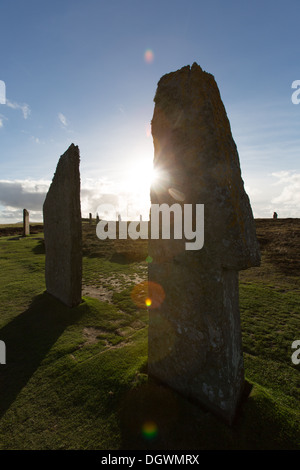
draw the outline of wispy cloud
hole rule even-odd
[[[37,144],[38,144],[42,143],[40,139],[38,137],[32,136],[30,137],[31,141],[32,141]]]
[[[20,110],[22,111],[24,119],[27,119],[31,113],[31,110],[28,104],[25,103],[21,104],[20,104],[16,102],[12,102],[8,99],[6,99],[6,105],[10,108]]]
[[[9,119],[3,115],[0,114],[0,128],[3,128],[4,126],[4,121],[6,121]]]
[[[63,113],[60,112],[58,115],[58,119],[64,128],[68,127],[69,124],[66,117]]]

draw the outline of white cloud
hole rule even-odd
[[[266,178],[254,178],[250,180],[250,185],[245,185],[245,191],[249,197],[254,217],[257,218],[267,218],[271,217],[275,209],[272,205],[271,200],[275,192],[270,191],[270,183],[266,183]]]
[[[22,212],[25,207],[30,213],[30,220],[42,221],[43,217],[42,212],[42,206],[50,184],[50,181],[42,180],[16,180],[12,181],[6,180],[0,180],[0,203],[2,207],[0,209],[0,223],[7,223],[9,222],[14,223],[22,221]]]
[[[49,185],[50,184],[44,181],[16,180],[14,181],[0,180],[0,202],[5,208],[21,209],[25,208],[29,210],[33,210],[40,211],[46,195]]]
[[[0,128],[3,128],[4,126],[4,121],[8,119],[4,116],[2,115],[0,115]]]
[[[68,126],[68,122],[64,114],[63,113],[59,113],[58,116],[58,118],[63,127],[67,127]]]
[[[253,187],[245,186],[245,190],[252,201],[259,200],[262,193],[262,190],[256,187]]]
[[[0,223],[6,224],[15,223],[21,223],[23,220],[23,209],[17,209],[9,207],[8,207],[0,211]],[[39,211],[34,211],[30,210],[29,213],[30,223],[35,222],[42,222],[43,218],[42,213]]]
[[[273,177],[277,178],[275,185],[277,186],[281,186],[281,193],[277,196],[272,199],[272,203],[278,205],[280,208],[281,213],[283,217],[300,217],[300,174],[295,171],[279,171],[281,172],[272,173]]]
[[[7,99],[6,101],[6,105],[11,108],[13,109],[17,109],[22,111],[24,119],[27,119],[31,113],[31,111],[29,105],[25,103],[21,104],[15,102],[11,102],[11,101]]]
[[[291,183],[299,187],[300,181],[300,174],[295,171],[278,171],[280,172],[275,172],[271,175],[279,179],[278,180],[275,184]]]
[[[258,175],[254,172],[247,177],[247,182],[245,185],[245,189],[250,199],[253,212],[255,218],[268,218],[272,217],[273,213],[277,212],[280,218],[300,218],[300,175],[299,171],[285,170],[281,170],[274,172],[262,172]]]
[[[81,209],[82,217],[87,217],[91,212],[94,218],[98,212],[100,216],[106,216],[100,212],[106,206],[110,205],[111,209],[109,217],[116,217],[117,214],[121,214],[123,220],[138,220],[141,213],[143,220],[148,220],[150,202],[147,184],[144,190],[135,188],[132,181],[130,185],[123,172],[115,181],[112,177],[105,177],[97,179],[91,178],[81,178]],[[271,174],[261,174],[258,178],[256,175],[248,178],[245,187],[246,191],[249,196],[255,218],[271,218],[275,210],[280,218],[291,217],[300,217],[300,171],[279,171]],[[28,180],[0,180],[0,224],[9,221],[16,222],[20,220],[20,215],[23,208],[27,208],[37,221],[42,220],[42,206],[51,181],[41,180]]]
[[[89,178],[87,178],[81,181],[81,207],[82,217],[88,217],[88,213],[92,213],[94,218],[97,213],[104,218],[105,214],[100,212],[106,211],[107,207],[103,207],[109,205],[111,209],[106,217],[116,218],[117,214],[121,214],[123,220],[132,219],[139,220],[140,213],[145,221],[148,217],[149,213],[149,208],[145,199],[141,193],[137,194],[124,185],[119,181],[113,181],[106,178],[96,180]]]
[[[38,137],[32,136],[30,138],[34,143],[38,144],[42,143],[40,139]]]
[[[110,206],[111,210],[108,217],[116,218],[117,214],[121,214],[123,220],[138,220],[140,213],[143,217],[143,221],[147,219],[149,214],[149,208],[146,201],[138,194],[129,191],[124,185],[106,178],[96,180],[96,179],[87,178],[81,180],[81,209],[82,217],[87,217],[91,212],[95,218],[97,213],[104,218],[105,214],[100,212],[106,207]],[[0,209],[0,223],[6,223],[9,219],[12,223],[19,221],[23,208],[29,210],[32,215],[34,214],[35,220],[43,220],[42,207],[48,190],[50,185],[50,181],[42,180],[0,180],[0,203],[2,207]]]

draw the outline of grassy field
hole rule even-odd
[[[241,409],[233,426],[229,427],[214,416],[170,390],[147,378],[147,310],[138,307],[132,295],[133,287],[147,278],[146,244],[136,242],[132,245],[116,241],[101,242],[96,238],[95,228],[84,223],[83,302],[79,307],[70,310],[45,292],[43,233],[37,233],[23,239],[14,230],[8,234],[0,228],[0,340],[5,341],[7,352],[7,364],[0,367],[0,449],[166,449],[300,449],[299,368],[291,362],[293,340],[300,339],[299,323],[300,301],[300,221],[296,219],[275,220],[256,220],[258,236],[262,251],[262,265],[240,273],[240,302],[246,379],[251,390]]]

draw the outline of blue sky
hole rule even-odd
[[[300,79],[299,56],[299,31],[300,1],[239,0],[163,0],[147,2],[142,0],[16,0],[1,2],[0,79],[6,84],[6,104],[0,104],[0,223],[20,222],[23,206],[30,210],[31,220],[42,220],[41,210],[44,197],[53,176],[59,157],[72,142],[79,146],[81,154],[82,214],[95,213],[100,204],[112,203],[122,212],[129,204],[140,212],[147,207],[150,170],[153,156],[153,145],[149,129],[154,107],[153,100],[158,80],[164,74],[196,62],[205,70],[215,76],[231,125],[233,137],[238,147],[243,177],[255,217],[271,217],[275,210],[280,217],[300,217],[300,105],[292,104],[292,82]],[[153,54],[153,61],[145,61],[145,53],[149,48]]]

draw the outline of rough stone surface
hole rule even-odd
[[[78,147],[72,144],[68,149],[60,158],[50,187],[45,200],[43,208],[44,222],[44,232],[46,252],[46,264],[45,268],[46,286],[47,291],[68,306],[71,307],[78,305],[81,301],[82,267],[82,233],[80,199],[80,178],[79,167],[80,159]]]
[[[23,209],[23,236],[29,236],[30,234],[29,216],[29,212],[25,209]]]
[[[197,251],[185,251],[185,240],[149,240],[149,254],[153,261],[149,265],[149,282],[164,289],[157,289],[159,299],[153,299],[149,314],[149,349],[148,366],[149,374],[183,394],[205,405],[231,423],[234,418],[244,386],[244,375],[239,308],[238,271],[260,263],[260,256],[251,206],[242,181],[238,154],[224,106],[214,76],[203,71],[196,63],[166,75],[160,79],[156,93],[152,129],[155,153],[154,164],[158,177],[151,189],[151,204],[204,204],[204,247]]]

